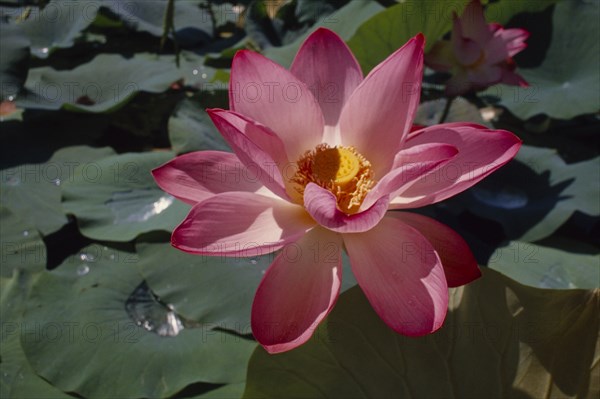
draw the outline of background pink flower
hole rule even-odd
[[[460,18],[454,15],[453,28],[450,41],[446,40],[438,41],[426,56],[425,61],[428,66],[437,71],[450,72],[452,76],[446,85],[446,95],[453,96],[463,94],[472,90],[481,90],[498,83],[502,83],[510,85],[527,86],[527,82],[515,72],[516,66],[512,57],[527,47],[525,40],[530,36],[528,31],[521,29],[504,29],[501,25],[494,23],[487,24],[485,18],[482,7],[479,0],[474,0],[469,3]]]
[[[330,30],[318,29],[302,45],[289,71],[257,53],[240,50],[233,60],[230,85],[230,110],[212,109],[208,113],[235,153],[204,151],[183,155],[152,171],[158,185],[176,197],[195,206],[172,234],[172,245],[184,251],[197,254],[229,256],[251,256],[280,250],[257,289],[252,309],[252,332],[270,354],[289,350],[305,342],[333,307],[339,293],[342,276],[341,251],[346,249],[355,277],[371,304],[385,323],[399,333],[414,336],[428,334],[442,326],[447,311],[448,287],[462,285],[481,275],[475,260],[465,241],[448,227],[421,215],[388,210],[419,207],[441,201],[472,186],[514,157],[522,142],[511,133],[466,123],[441,124],[411,132],[412,121],[419,102],[423,63],[423,36],[417,35],[370,72],[364,79],[359,65],[343,41]],[[452,167],[452,176],[445,174]]]

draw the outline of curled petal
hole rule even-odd
[[[175,197],[189,204],[195,204],[222,192],[236,191],[257,192],[263,185],[253,171],[248,170],[236,155],[231,153],[218,151],[199,151],[178,156],[172,160],[152,170],[153,177],[160,188]]]
[[[392,170],[385,175],[372,189],[367,195],[364,200],[360,208],[367,209],[384,196],[394,197],[409,187],[439,165],[454,157],[458,152],[457,148],[449,144],[430,143],[416,146],[400,151],[395,158]]]
[[[276,250],[288,243],[295,241],[316,225],[301,207],[276,198],[268,197],[252,193],[238,192],[231,192],[217,195],[195,205],[186,218],[173,232],[171,242],[173,246],[183,251],[196,254],[249,257],[267,254]]]
[[[345,43],[336,33],[324,28],[319,28],[306,39],[300,48],[290,68],[291,72],[308,86],[321,107],[326,125],[333,126],[337,124],[343,105],[363,79],[362,72],[354,56]]]
[[[423,206],[438,202],[455,195],[469,188],[511,160],[517,153],[521,145],[521,140],[510,132],[502,130],[491,130],[483,126],[466,123],[449,123],[429,127],[412,134],[406,143],[407,147],[428,143],[437,143],[444,142],[458,148],[458,153],[455,157],[415,183],[391,201],[390,208],[411,208]]]
[[[411,336],[419,336],[433,332],[441,327],[447,313],[448,297],[448,289],[441,261],[431,244],[417,230],[395,218],[385,217],[375,228],[363,233],[342,235],[349,257],[352,270],[360,286],[374,309],[386,324],[397,332]]]
[[[480,277],[481,273],[476,260],[464,239],[452,229],[447,226],[432,219],[418,214],[405,212],[389,212],[387,217],[391,217],[396,218],[418,230],[431,244],[440,257],[444,270],[447,282],[449,287],[457,287],[468,283]]]
[[[285,167],[281,152],[277,151],[283,151],[283,142],[266,128],[232,112],[220,110],[206,110],[220,132],[247,168],[253,170],[264,186],[283,199],[289,200],[282,175],[279,167]],[[257,144],[262,144],[266,149],[262,148]],[[274,161],[279,157],[279,162]]]
[[[339,235],[317,227],[298,240],[295,244],[282,250],[267,271],[257,290],[252,307],[251,324],[253,334],[260,344],[270,353],[279,353],[295,348],[309,339],[318,325],[332,309],[338,297],[342,279],[341,256],[342,241]]]
[[[316,222],[330,230],[342,233],[350,233],[367,231],[376,225],[383,217],[388,207],[389,197],[387,196],[382,197],[369,208],[356,214],[349,215],[339,210],[337,207],[336,197],[329,191],[313,183],[309,183],[306,187],[304,193],[304,205],[308,213],[313,217]]]
[[[321,142],[324,127],[323,116],[319,106],[314,97],[306,85],[291,73],[279,65],[261,55],[250,51],[243,50],[237,52],[232,62],[230,85],[229,89],[230,109],[266,126],[278,135],[285,145],[288,159],[296,160],[307,150],[311,149]]]

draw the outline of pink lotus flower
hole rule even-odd
[[[443,124],[411,132],[412,120],[419,103],[423,63],[423,35],[416,36],[363,78],[360,67],[345,43],[333,32],[320,28],[303,43],[289,71],[257,53],[239,50],[232,63],[230,87],[230,110],[212,109],[208,113],[235,153],[203,151],[183,155],[152,171],[161,189],[194,206],[185,220],[172,232],[172,246],[189,253],[228,256],[251,256],[279,250],[257,290],[252,309],[251,323],[254,336],[271,353],[286,351],[304,343],[331,310],[338,296],[342,277],[341,250],[347,250],[354,275],[374,309],[388,326],[400,333],[416,337],[435,331],[443,324],[448,304],[448,286],[459,286],[481,276],[477,264],[465,241],[456,232],[432,219],[417,214],[387,210],[414,208],[438,202],[465,190],[513,158],[520,146],[520,140],[509,132],[467,123]]]
[[[495,23],[487,24],[479,0],[474,0],[468,4],[460,18],[454,14],[454,20],[451,41],[446,40],[438,41],[425,58],[425,63],[434,70],[446,72],[450,72],[452,76],[446,85],[446,95],[454,96],[466,93],[472,90],[481,90],[498,83],[504,83],[509,85],[528,86],[527,82],[514,71],[516,67],[512,57],[527,47],[525,41],[530,34],[524,29],[505,29],[500,25]]]

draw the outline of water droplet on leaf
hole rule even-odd
[[[95,260],[95,256],[91,254],[81,253],[80,256],[80,260],[83,261],[87,261],[92,262]]]
[[[90,269],[91,268],[87,265],[83,264],[84,265],[80,265],[77,269],[77,275],[79,276],[83,276],[89,273]]]
[[[111,209],[114,216],[113,224],[128,224],[134,222],[144,222],[161,213],[171,206],[174,202],[174,197],[168,194],[152,189],[136,189],[126,191],[114,192],[109,200],[104,204]]]
[[[126,301],[125,307],[131,319],[139,326],[160,336],[167,337],[177,336],[184,328],[194,327],[193,322],[186,321],[174,312],[173,306],[162,302],[150,289],[144,281],[135,289]]]

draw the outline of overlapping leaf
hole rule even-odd
[[[521,285],[491,270],[485,270],[481,279],[464,287],[451,290],[450,310],[445,324],[439,332],[420,338],[404,337],[389,329],[377,316],[360,290],[356,288],[343,294],[327,320],[315,332],[315,336],[304,346],[284,354],[270,356],[261,348],[257,348],[250,362],[244,398],[298,397],[326,398],[481,397],[509,397],[528,398],[551,397],[593,397],[598,395],[599,363],[600,352],[594,352],[598,345],[599,311],[599,291],[571,290],[567,291],[541,290]]]
[[[600,255],[570,253],[556,249],[523,242],[513,241],[507,245],[499,248],[492,254],[488,262],[488,266],[524,284],[540,288],[563,289],[585,288],[589,289],[600,288]]]
[[[496,221],[504,227],[505,233],[509,238],[524,241],[535,241],[551,235],[555,231],[577,210],[593,216],[600,216],[600,207],[596,182],[600,179],[599,158],[568,165],[553,150],[528,146],[522,146],[514,161],[502,168],[470,190],[448,202],[454,206],[455,210],[466,209],[479,216]]]
[[[2,322],[2,329],[0,351],[0,394],[1,398],[46,399],[68,399],[73,397],[62,392],[37,375],[28,362],[22,349],[20,341],[22,336],[30,340],[40,336],[40,331],[31,326],[27,327],[23,322],[22,315],[32,285],[40,275],[22,271],[16,271],[10,278],[0,277],[0,318]]]
[[[219,132],[206,112],[197,103],[186,99],[181,102],[169,120],[168,126],[169,132],[169,136],[172,148],[177,154],[201,150],[211,150],[230,151],[229,147]]]
[[[491,124],[483,119],[481,111],[475,106],[462,97],[458,97],[453,99],[446,117],[443,122],[447,123],[454,122],[471,122],[492,127]],[[418,108],[413,123],[418,125],[429,126],[438,124],[440,121],[447,103],[448,99],[438,99],[436,100],[426,101],[421,103]]]
[[[520,68],[519,73],[529,82],[530,87],[523,88],[499,85],[488,90],[486,94],[499,99],[500,103],[521,119],[526,119],[538,114],[545,114],[558,119],[569,119],[582,114],[597,112],[600,107],[600,77],[598,73],[600,62],[600,42],[596,40],[600,32],[598,21],[600,17],[600,3],[594,1],[572,0],[560,2],[555,6],[552,23],[552,41],[543,62],[539,67],[530,69]]]
[[[190,207],[161,190],[155,183],[150,170],[173,158],[174,154],[170,152],[150,152],[148,153],[131,153],[112,156],[87,164],[75,169],[75,178],[63,185],[63,206],[66,212],[74,214],[82,234],[92,239],[112,241],[129,241],[142,233],[158,230],[171,231],[184,218]]]
[[[301,44],[312,31],[318,27],[325,27],[332,30],[345,40],[349,40],[361,24],[377,13],[385,9],[378,2],[368,1],[351,1],[335,12],[325,18],[320,19],[309,31],[300,36],[291,43],[284,46],[278,47],[273,46],[266,49],[262,54],[286,67],[290,66]]]
[[[393,6],[377,14],[360,26],[348,43],[365,72],[369,72],[374,67],[403,45],[412,37],[419,33],[425,34],[426,40],[425,51],[429,50],[438,39],[451,29],[453,12],[460,15],[468,0],[456,0],[440,2],[434,1],[423,1],[409,0]]]
[[[215,330],[211,326],[182,319],[148,290],[144,286],[135,264],[139,259],[136,254],[104,248],[95,245],[82,249],[82,256],[68,258],[53,272],[45,274],[33,285],[23,323],[39,333],[38,339],[28,339],[26,335],[22,336],[21,343],[31,365],[39,375],[63,391],[76,393],[85,397],[107,397],[156,398],[168,396],[195,382],[230,383],[243,381],[247,361],[255,345],[253,341],[247,340]]]
[[[175,66],[174,56],[160,56],[149,54],[137,54],[133,58],[127,59],[117,54],[99,54],[91,62],[79,66],[69,71],[58,71],[50,67],[35,68],[30,70],[25,86],[27,91],[18,98],[18,104],[25,108],[56,110],[62,107],[69,109],[88,112],[106,112],[117,108],[129,100],[132,96],[141,91],[158,93],[165,91],[169,86],[180,78],[181,74]]]
[[[542,11],[553,4],[554,4],[561,0],[547,0],[525,1],[502,0],[494,2],[489,2],[485,9],[485,14],[487,22],[495,22],[504,25],[509,22],[511,18],[520,13],[526,12],[531,13]]]
[[[9,9],[8,16],[13,29],[28,42],[33,55],[39,58],[47,58],[54,49],[70,47],[82,31],[94,21],[99,7],[97,3],[89,0],[74,1],[66,0],[50,0],[43,8],[33,7]]]
[[[26,79],[29,60],[29,40],[13,25],[4,22],[0,22],[0,34],[2,38],[0,41],[0,53],[3,55],[0,58],[0,101],[9,100],[14,100],[17,94],[21,89]]]
[[[0,255],[1,259],[0,268],[0,276],[8,278],[12,276],[15,269],[20,269],[35,272],[43,270],[46,264],[47,256],[46,247],[39,233],[33,226],[2,204],[0,207],[0,215],[2,226],[2,233],[0,236]]]
[[[115,0],[103,0],[102,6],[106,7],[120,17],[123,22],[137,30],[150,33],[155,36],[162,36],[165,29],[165,17],[168,0],[129,0],[125,1]],[[187,0],[174,2],[173,24],[178,39],[191,42],[185,44],[201,44],[209,40],[212,35],[213,29],[212,19],[209,11],[199,8],[203,1],[195,0]]]
[[[39,164],[26,164],[18,167],[1,170],[0,197],[2,204],[18,215],[22,219],[37,229],[44,235],[50,234],[60,229],[68,221],[61,205],[61,193],[60,184],[76,180],[75,171],[76,167],[80,166],[80,171],[90,166],[94,160],[115,154],[110,147],[94,148],[82,146],[60,148],[47,162]],[[20,231],[27,230],[23,226]]]

